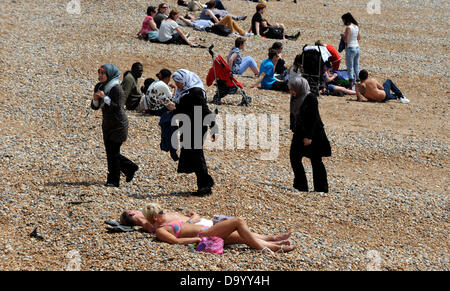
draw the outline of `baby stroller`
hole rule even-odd
[[[309,46],[305,45],[303,48],[301,56],[302,56],[302,75],[308,82],[310,86],[311,92],[312,92],[319,96],[321,88],[323,88],[322,81],[323,81],[324,65],[328,60],[330,54],[325,47],[317,46]]]
[[[213,98],[213,103],[217,105],[222,104],[220,99],[229,94],[235,94],[238,90],[242,96],[241,102],[238,106],[248,106],[251,102],[251,98],[243,90],[243,85],[234,78],[231,72],[230,68],[223,58],[219,55],[215,58],[213,50],[214,45],[209,46],[209,52],[212,57],[213,61],[213,65],[210,69],[207,76],[206,81],[207,86],[211,86],[215,79],[217,87],[217,91]]]

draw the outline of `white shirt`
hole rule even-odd
[[[165,42],[171,39],[172,37],[176,32],[176,27],[177,29],[179,25],[175,21],[171,20],[165,20],[161,22],[161,25],[159,31],[158,40],[161,42]]]
[[[357,25],[353,25],[353,24],[349,26],[350,28],[350,33],[349,38],[347,43],[347,47],[359,47],[359,44],[357,39],[359,31],[359,27]]]
[[[157,110],[161,109],[166,105],[172,100],[172,94],[169,87],[165,82],[159,80],[152,83],[149,87],[146,93],[145,98],[145,102],[144,106],[146,110]]]

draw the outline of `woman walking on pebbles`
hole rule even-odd
[[[354,18],[351,13],[345,13],[341,18],[345,26],[346,26],[345,33],[340,36],[344,37],[344,41],[346,45],[345,53],[346,55],[346,64],[350,83],[350,87],[349,89],[353,90],[354,83],[355,79],[359,82],[359,63],[360,51],[359,44],[360,36],[358,22]]]
[[[302,157],[308,157],[311,161],[313,173],[314,191],[328,193],[328,186],[326,170],[322,161],[322,157],[331,156],[331,148],[323,127],[319,112],[317,97],[310,90],[307,80],[302,77],[295,77],[290,80],[288,85],[291,94],[290,109],[290,114],[291,130],[294,132],[290,152],[290,157],[291,163],[294,173],[294,188],[300,191],[308,192],[308,185],[307,180],[302,162]]]
[[[196,173],[198,190],[194,195],[199,196],[211,195],[214,182],[213,178],[209,175],[203,150],[203,145],[205,134],[208,128],[204,124],[204,119],[212,113],[209,109],[206,103],[206,95],[203,84],[199,77],[195,73],[182,69],[175,72],[172,77],[177,88],[173,101],[176,105],[174,112],[174,118],[177,119],[175,115],[182,114],[189,120],[180,120],[182,123],[187,122],[181,125],[180,130],[187,127],[186,131],[183,131],[182,136],[180,157],[178,167],[178,173]],[[215,122],[211,120],[210,128],[214,128]],[[215,141],[215,135],[212,131],[212,141]]]
[[[126,141],[128,132],[128,119],[124,109],[124,101],[125,103],[124,93],[120,85],[120,73],[117,67],[111,64],[107,64],[101,66],[98,70],[98,77],[99,83],[95,85],[93,97],[91,104],[92,109],[97,110],[101,108],[103,117],[102,124],[103,138],[107,157],[108,171],[107,181],[105,186],[110,187],[119,187],[120,177],[120,171],[125,174],[127,183],[132,180],[136,171],[138,170],[138,166],[127,158],[120,154],[120,148],[122,143]]]

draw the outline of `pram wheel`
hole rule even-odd
[[[246,95],[246,93],[244,92],[242,92],[242,96],[243,96],[241,103],[240,102],[239,106],[249,106],[252,100],[250,96]]]

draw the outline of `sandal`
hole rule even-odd
[[[275,252],[271,250],[271,249],[267,247],[263,247],[260,251],[259,249],[260,252],[264,254],[264,253],[268,253],[273,256],[274,254],[275,256]]]

